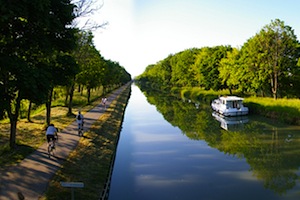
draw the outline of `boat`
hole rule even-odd
[[[227,117],[230,116],[236,116],[247,115],[249,111],[248,107],[245,107],[243,104],[243,98],[235,96],[222,96],[217,99],[213,100],[211,104],[212,109],[216,112],[222,115]]]

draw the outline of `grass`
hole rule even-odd
[[[71,154],[60,170],[56,174],[50,183],[47,191],[42,199],[56,200],[57,199],[61,200],[70,199],[71,192],[70,189],[61,187],[60,184],[61,181],[68,182],[84,182],[84,188],[80,189],[76,189],[75,194],[76,199],[99,199],[106,183],[110,170],[110,168],[116,148],[121,125],[122,124],[124,111],[130,94],[130,86],[120,94],[117,99],[113,101],[107,110],[91,128],[80,140],[78,146]]]
[[[16,149],[10,150],[9,145],[10,125],[8,120],[2,120],[0,123],[0,169],[12,165],[16,164],[22,160],[36,149],[45,142],[45,119],[46,113],[44,105],[36,106],[36,110],[33,111],[31,117],[32,122],[28,122],[28,120],[24,118],[19,120],[17,125],[17,129],[16,142],[17,146]],[[75,116],[67,116],[68,108],[64,106],[64,99],[63,95],[57,95],[56,99],[54,100],[52,105],[56,107],[51,107],[51,123],[54,123],[60,130],[64,128],[74,121]],[[86,94],[84,93],[75,92],[74,97],[75,102],[73,108],[73,113],[77,113],[80,108],[83,114],[101,102],[102,89],[97,90],[93,90],[91,94],[91,99],[94,101],[90,104],[87,104],[86,98]],[[25,101],[23,107],[27,107]]]
[[[300,99],[289,99],[283,98],[275,100],[273,98],[261,97],[245,97],[245,105],[249,106],[250,113],[257,114],[270,118],[276,119],[282,122],[289,124],[296,125],[300,125]],[[219,96],[231,95],[228,90],[216,91],[211,90],[207,91],[199,88],[186,88],[180,89],[176,88],[171,90],[177,92],[183,98],[187,98],[191,99],[195,101],[201,100],[202,101],[210,102]],[[235,95],[240,96],[240,94],[232,94]]]
[[[190,98],[194,100],[199,100],[209,102],[213,99],[214,99],[221,95],[223,96],[225,95],[229,95],[229,91],[225,90],[219,91],[207,90],[209,91],[198,89],[200,88],[183,88],[185,89],[181,90],[181,96],[185,97],[186,98]]]
[[[281,121],[289,124],[300,125],[300,100],[298,99],[280,99],[274,100],[273,98],[259,97],[249,97],[245,98],[245,104],[250,107],[250,112],[251,112],[265,116],[271,118],[277,119]]]

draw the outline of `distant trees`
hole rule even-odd
[[[111,85],[118,85],[123,84],[131,80],[131,75],[122,67],[117,62],[113,62],[109,60],[105,60],[100,53],[95,47],[93,43],[93,36],[91,32],[87,31],[80,31],[78,34],[77,47],[72,53],[76,60],[79,66],[79,71],[76,75],[76,83],[80,86],[85,86],[88,92],[88,102],[90,102],[90,90],[98,87],[101,86],[105,87]]]
[[[285,25],[283,21],[276,19],[269,24],[263,27],[261,31],[251,38],[239,49],[228,46],[205,47],[198,49],[195,48],[186,50],[170,56],[154,65],[149,65],[144,72],[137,79],[141,81],[147,81],[158,87],[193,87],[197,86],[207,90],[211,89],[215,90],[228,89],[232,94],[232,91],[243,93],[248,93],[256,95],[271,96],[275,99],[279,96],[294,97],[300,97],[299,93],[300,81],[299,43],[291,27]],[[164,68],[161,66],[168,66]]]

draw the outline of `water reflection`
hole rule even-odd
[[[213,112],[212,115],[216,120],[220,122],[220,127],[226,130],[230,130],[230,131],[243,129],[244,128],[244,124],[248,122],[249,121],[248,116],[239,116],[227,117],[223,116],[216,112]]]
[[[290,190],[295,189],[294,191],[299,197],[299,193],[295,190],[299,188],[299,184],[300,150],[300,132],[300,128],[296,126],[287,126],[268,119],[257,116],[252,116],[231,120],[224,118],[212,113],[211,109],[208,103],[198,103],[196,104],[173,97],[152,91],[143,90],[149,103],[156,106],[156,108],[170,124],[181,129],[182,133],[192,140],[204,140],[211,147],[216,149],[225,154],[233,156],[240,159],[244,159],[250,166],[249,172],[222,171],[223,175],[232,175],[238,178],[252,180],[254,179],[263,181],[264,187],[281,195],[285,194]],[[159,179],[151,177],[140,177],[141,182],[150,183],[155,180],[164,183],[163,179]],[[181,180],[170,180],[168,181],[175,182]]]

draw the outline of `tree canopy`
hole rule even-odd
[[[279,19],[275,19],[269,24],[263,27],[256,35],[249,39],[239,48],[234,48],[230,46],[222,46],[195,48],[188,49],[170,56],[155,64],[149,65],[143,73],[135,79],[149,83],[153,86],[162,88],[169,87],[199,87],[209,91],[211,89],[216,90],[228,89],[230,92],[235,91],[241,93],[246,93],[254,95],[271,96],[275,99],[278,97],[300,97],[299,93],[300,81],[299,76],[300,72],[299,57],[299,42],[292,28]]]
[[[104,81],[107,81],[106,76],[110,76],[108,66],[109,61],[105,60],[94,46],[92,41],[93,37],[91,32],[81,31],[71,25],[76,15],[75,5],[69,0],[16,0],[10,1],[4,0],[0,0],[0,10],[1,14],[0,23],[0,93],[2,97],[0,100],[0,109],[1,119],[8,116],[11,128],[10,135],[10,146],[14,147],[16,143],[16,133],[21,101],[26,100],[39,104],[46,103],[47,111],[46,123],[50,124],[52,95],[53,89],[57,86],[64,86],[72,90],[75,84],[79,84],[88,89],[91,89],[101,85],[105,85]],[[117,73],[118,77],[112,81],[110,79],[110,84],[118,85],[131,80],[130,74],[120,66],[115,64],[113,73]]]

